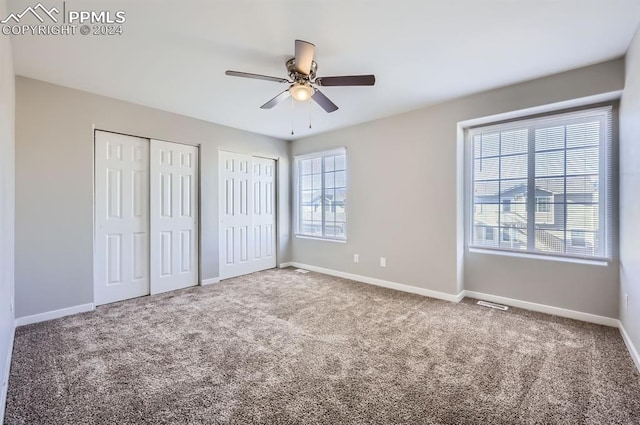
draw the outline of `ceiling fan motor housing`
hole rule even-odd
[[[286,67],[288,72],[291,79],[297,82],[308,82],[311,80],[315,79],[317,70],[317,63],[314,61],[312,61],[309,74],[308,75],[302,74],[296,71],[296,63],[295,58],[290,58],[286,63]]]

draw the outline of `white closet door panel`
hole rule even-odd
[[[253,184],[256,189],[254,193],[254,210],[253,221],[254,233],[258,239],[254,245],[254,265],[258,270],[262,270],[276,267],[276,248],[275,229],[276,225],[275,206],[275,160],[255,157],[253,159]]]
[[[149,279],[148,266],[149,262],[148,177],[148,140],[140,138],[99,131],[95,133],[95,241],[94,264],[95,275],[94,294],[95,304],[99,305],[149,294]]]
[[[249,252],[250,247],[253,242],[253,235],[249,232],[251,225],[251,218],[252,192],[250,167],[252,157],[248,155],[225,152],[220,151],[220,184],[219,188],[220,208],[220,278],[226,278],[253,272]]]
[[[154,294],[197,285],[198,279],[198,149],[194,146],[151,140],[150,165],[151,170],[150,197],[151,247],[150,253],[151,269],[151,293]]]
[[[220,209],[220,279],[228,278],[276,267],[275,248],[275,161],[242,154],[220,151],[220,182],[219,187]]]

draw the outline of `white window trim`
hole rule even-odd
[[[327,237],[315,236],[311,236],[304,234],[297,234],[296,232],[295,237],[301,239],[305,239],[322,241],[336,243],[345,243],[347,242],[346,238],[342,239]]]
[[[474,130],[482,129],[483,133],[500,129],[502,132],[525,127],[533,127],[553,125],[554,121],[565,123],[568,119],[576,121],[601,114],[606,122],[613,109],[612,105],[591,107],[585,105],[582,110],[563,113],[550,110],[544,111],[548,116],[537,117],[533,116],[513,116],[513,122],[491,124],[490,122],[476,122],[468,121],[464,128],[464,139],[466,186],[464,203],[466,219],[465,229],[465,244],[467,252],[484,253],[521,257],[599,265],[607,265],[613,262],[613,251],[611,229],[610,224],[614,217],[609,217],[609,213],[614,214],[611,203],[615,202],[609,192],[611,175],[609,171],[613,168],[611,153],[607,142],[599,144],[601,159],[599,172],[600,178],[600,193],[605,202],[600,202],[600,218],[601,234],[605,242],[607,251],[605,256],[585,256],[570,254],[547,253],[496,247],[488,247],[473,244],[473,231],[474,205],[473,198],[474,176],[474,156],[472,142]],[[612,139],[615,133],[612,123],[608,123]],[[600,136],[606,139],[607,134],[605,133]]]
[[[335,148],[327,150],[322,151],[310,152],[305,154],[295,155],[294,157],[294,161],[302,160],[322,156],[330,156],[342,154],[346,154],[346,147],[338,147],[340,148]]]
[[[511,257],[563,262],[599,266],[608,266],[612,263],[611,259],[605,258],[590,257],[586,258],[573,256],[569,255],[561,256],[553,254],[535,253],[526,251],[490,248],[485,247],[481,248],[473,247],[468,247],[468,252],[481,254],[507,256]]]
[[[296,238],[314,240],[342,243],[347,243],[348,219],[345,219],[347,224],[344,235],[344,237],[336,237],[312,235],[300,232],[300,206],[299,202],[300,192],[300,183],[301,175],[299,171],[299,163],[301,160],[320,157],[323,158],[322,162],[324,165],[324,157],[338,155],[342,154],[345,155],[345,187],[348,192],[348,164],[347,151],[346,147],[340,147],[327,150],[307,153],[308,154],[295,155],[293,163],[294,169],[294,192],[293,196],[294,204],[294,214],[293,218],[295,222],[294,234]],[[324,211],[323,213],[323,224],[324,222]],[[324,182],[324,174],[323,179]]]

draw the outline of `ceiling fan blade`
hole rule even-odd
[[[257,74],[228,70],[224,73],[229,76],[233,76],[247,78],[257,79],[282,83],[289,83],[290,81],[284,78],[274,77]]]
[[[306,75],[310,73],[315,51],[315,45],[311,43],[301,40],[295,40],[295,68],[297,72]]]
[[[315,79],[315,83],[321,86],[373,86],[375,83],[375,75],[356,75],[354,76],[343,76],[323,77]]]
[[[261,106],[261,109],[270,109],[272,108],[282,101],[286,99],[290,96],[289,91],[288,89],[287,89],[276,96]]]
[[[315,89],[315,92],[311,98],[327,112],[330,113],[335,111],[339,108],[328,98],[321,92],[317,89]]]

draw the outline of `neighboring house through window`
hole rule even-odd
[[[295,157],[296,207],[296,235],[342,241],[346,239],[346,175],[347,171],[346,160],[346,152],[344,148],[314,153]]]
[[[612,188],[611,168],[612,156],[612,106],[513,121],[502,124],[482,126],[467,131],[470,160],[470,193],[474,196],[469,200],[472,230],[469,243],[470,247],[526,252],[558,256],[571,256],[585,258],[607,259],[611,258]],[[500,238],[493,238],[494,230],[498,232]]]

